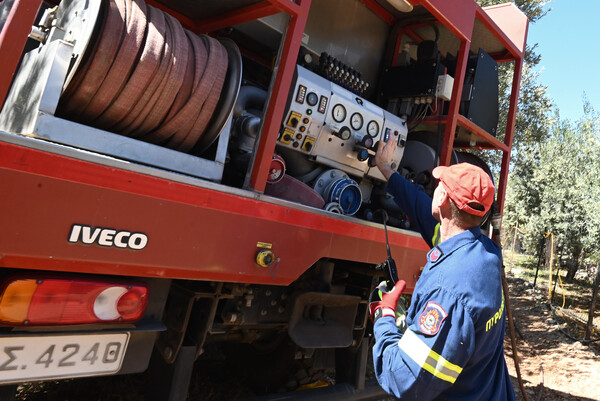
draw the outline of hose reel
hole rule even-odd
[[[63,29],[66,33],[86,27],[80,39],[75,32],[76,42],[88,42],[78,47],[86,49],[77,58],[67,78],[56,114],[74,121],[183,152],[199,154],[208,148],[219,135],[233,109],[241,81],[241,57],[235,44],[228,40],[219,41],[206,35],[197,35],[183,28],[175,18],[139,0],[113,0],[71,1],[63,0],[59,8],[64,7],[63,16],[83,8],[90,14],[97,8],[97,20],[93,30],[74,17],[67,17]]]

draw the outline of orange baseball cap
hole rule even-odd
[[[439,166],[435,168],[431,174],[442,182],[450,197],[459,209],[476,216],[484,216],[490,208],[494,200],[495,194],[495,187],[489,175],[479,167],[469,163],[461,163],[448,166]],[[473,203],[482,205],[485,210],[478,210],[468,205]]]

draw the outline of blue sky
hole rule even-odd
[[[536,51],[542,58],[538,68],[541,72],[539,82],[548,87],[548,95],[555,103],[560,112],[561,119],[568,119],[574,122],[583,115],[583,94],[585,94],[596,111],[600,111],[600,79],[597,75],[600,59],[600,54],[597,50],[600,39],[600,0],[553,0],[546,7],[552,8],[549,13],[535,23],[529,25],[528,44],[539,43]]]

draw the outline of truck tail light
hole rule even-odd
[[[146,286],[138,283],[134,285],[124,283],[103,281],[53,278],[13,278],[2,284],[0,295],[0,324],[15,326],[63,325],[99,323],[122,323],[138,321],[146,310],[148,290]]]

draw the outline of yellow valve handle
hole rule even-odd
[[[263,249],[258,251],[256,255],[256,262],[259,266],[264,267],[268,267],[272,264],[275,259],[273,252],[267,249]]]

